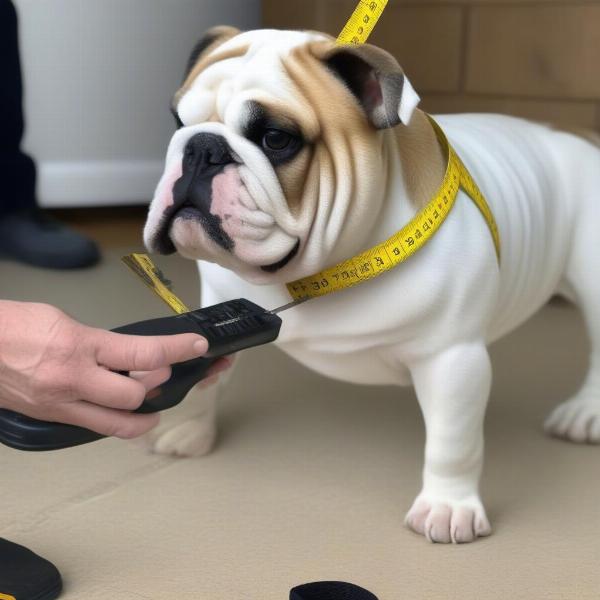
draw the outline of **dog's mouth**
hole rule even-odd
[[[164,213],[159,226],[155,234],[153,242],[153,250],[164,255],[176,253],[177,249],[171,237],[171,228],[176,219],[180,218],[184,220],[193,220],[197,221],[199,226],[207,230],[206,215],[190,203],[186,202],[178,207],[169,207]],[[260,268],[263,272],[272,274],[277,272],[286,266],[295,258],[299,251],[301,243],[299,238],[288,254],[278,261],[272,264],[260,266]],[[223,248],[230,251],[234,246],[233,240],[224,232],[220,230],[221,237],[227,238],[225,239],[214,240]],[[213,218],[220,220],[218,216]]]
[[[296,243],[290,252],[282,259],[273,264],[260,267],[262,271],[269,273],[274,273],[285,267],[297,254],[299,250],[300,246],[300,239],[298,239]]]
[[[152,246],[151,250],[164,255],[172,254],[176,252],[176,248],[170,236],[170,229],[173,222],[178,213],[182,210],[184,211],[189,207],[171,206],[164,211],[157,229],[152,239]]]
[[[202,210],[195,206],[190,202],[187,201],[179,206],[171,206],[164,213],[153,240],[153,246],[154,250],[162,254],[172,254],[176,252],[176,248],[171,235],[171,228],[176,219],[195,221],[199,224],[214,242],[224,249],[229,251],[233,249],[234,245],[233,239],[222,229],[220,217],[213,215]]]

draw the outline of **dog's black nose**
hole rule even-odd
[[[222,173],[227,165],[235,162],[230,148],[224,137],[212,133],[202,132],[189,139],[185,147],[182,162],[182,175],[173,186],[173,204],[168,208],[156,238],[156,248],[164,254],[173,252],[175,248],[169,236],[169,228],[174,218],[178,215],[196,219],[216,244],[229,251],[234,248],[234,241],[223,229],[220,217],[210,211],[213,197],[213,180]]]
[[[212,133],[203,132],[195,135],[188,141],[184,150],[183,167],[184,172],[191,170],[198,174],[207,171],[220,170],[223,166],[234,162],[229,145],[223,137]]]

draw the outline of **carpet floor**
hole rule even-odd
[[[301,367],[271,346],[246,352],[220,406],[221,435],[215,451],[205,458],[184,460],[157,456],[135,443],[111,439],[55,453],[28,454],[0,447],[0,535],[25,545],[53,561],[64,575],[64,600],[165,600],[286,600],[292,586],[314,580],[347,580],[371,589],[381,600],[600,599],[600,447],[575,445],[546,437],[540,427],[547,412],[576,389],[585,371],[587,346],[580,316],[570,305],[553,302],[517,331],[493,346],[494,386],[486,423],[486,462],[481,489],[495,533],[489,538],[463,546],[433,545],[402,527],[403,517],[419,487],[424,435],[417,403],[411,390],[354,386],[325,379]],[[51,302],[86,323],[106,327],[166,314],[166,310],[117,260],[132,248],[113,244],[101,265],[89,271],[55,274],[0,261],[4,298]],[[199,294],[194,264],[170,257],[159,262],[184,300],[194,305]],[[194,407],[185,404],[177,409],[193,413]]]

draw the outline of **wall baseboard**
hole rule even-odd
[[[38,194],[40,205],[49,208],[69,208],[93,206],[112,206],[137,204],[148,205],[152,197],[156,186],[162,174],[164,167],[163,161],[87,161],[73,162],[47,161],[39,163],[39,173]]]

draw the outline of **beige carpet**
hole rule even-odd
[[[53,560],[64,574],[66,600],[166,600],[286,600],[291,586],[312,580],[337,579],[352,581],[371,589],[381,600],[522,599],[600,599],[600,447],[573,445],[545,438],[540,424],[550,409],[575,389],[584,371],[586,346],[580,318],[572,308],[559,304],[547,307],[527,325],[494,347],[495,384],[486,427],[486,464],[482,490],[495,533],[491,538],[466,546],[431,545],[402,527],[403,516],[418,490],[424,430],[411,390],[355,387],[323,379],[303,369],[271,347],[247,352],[221,407],[222,434],[217,450],[206,459],[173,460],[151,455],[131,443],[111,440],[56,453],[27,454],[0,447],[0,535],[24,544]],[[87,323],[108,327],[166,313],[158,302],[116,260],[128,248],[113,248],[100,268],[81,273],[57,274],[0,263],[3,297],[53,302]],[[193,265],[174,259],[160,261],[183,298],[194,304],[197,284]]]

